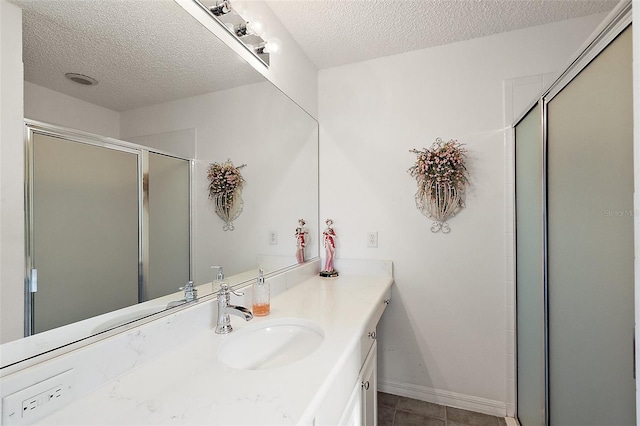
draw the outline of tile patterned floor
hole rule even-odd
[[[435,404],[390,394],[378,392],[378,426],[507,426],[503,418]]]

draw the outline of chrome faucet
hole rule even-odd
[[[189,281],[184,287],[180,287],[179,290],[184,290],[184,299],[177,301],[173,301],[168,304],[166,310],[189,302],[195,301],[197,298],[197,290],[194,286],[193,281]]]
[[[229,305],[231,293],[241,297],[244,293],[239,293],[229,288],[227,284],[222,284],[218,294],[218,319],[215,331],[218,334],[229,334],[233,329],[231,325],[229,313],[245,319],[247,321],[251,320],[253,316],[252,312],[243,306]]]
[[[197,299],[197,290],[194,286],[194,285],[193,281],[188,281],[188,283],[183,287],[178,288],[185,291],[184,292],[184,297],[185,301],[189,302],[193,301]]]

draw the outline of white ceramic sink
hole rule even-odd
[[[320,345],[324,339],[324,333],[321,327],[315,323],[307,320],[292,318],[285,318],[263,321],[233,332],[225,337],[219,348],[218,355],[219,361],[233,368],[247,370],[254,370],[267,369],[285,366],[302,359],[315,351]]]

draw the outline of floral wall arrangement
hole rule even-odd
[[[417,155],[416,163],[407,171],[417,180],[418,189],[415,196],[417,208],[426,216],[435,221],[431,227],[432,232],[450,233],[450,228],[446,220],[458,213],[465,205],[465,192],[466,186],[469,182],[467,169],[465,165],[467,150],[455,140],[443,141],[438,137],[429,149],[418,150],[414,149],[409,151]]]
[[[215,212],[225,223],[223,227],[223,231],[234,231],[233,221],[242,213],[243,204],[242,195],[242,189],[245,181],[241,174],[240,169],[246,166],[245,164],[236,167],[229,158],[224,163],[213,163],[208,167],[207,174],[209,182],[208,190],[209,192],[209,197],[214,203]]]

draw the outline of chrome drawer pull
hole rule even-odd
[[[366,390],[368,390],[370,386],[370,385],[369,381],[367,381],[362,383],[362,387]]]
[[[369,332],[368,335],[370,338],[375,340],[376,338],[376,333],[374,330],[373,332]]]

